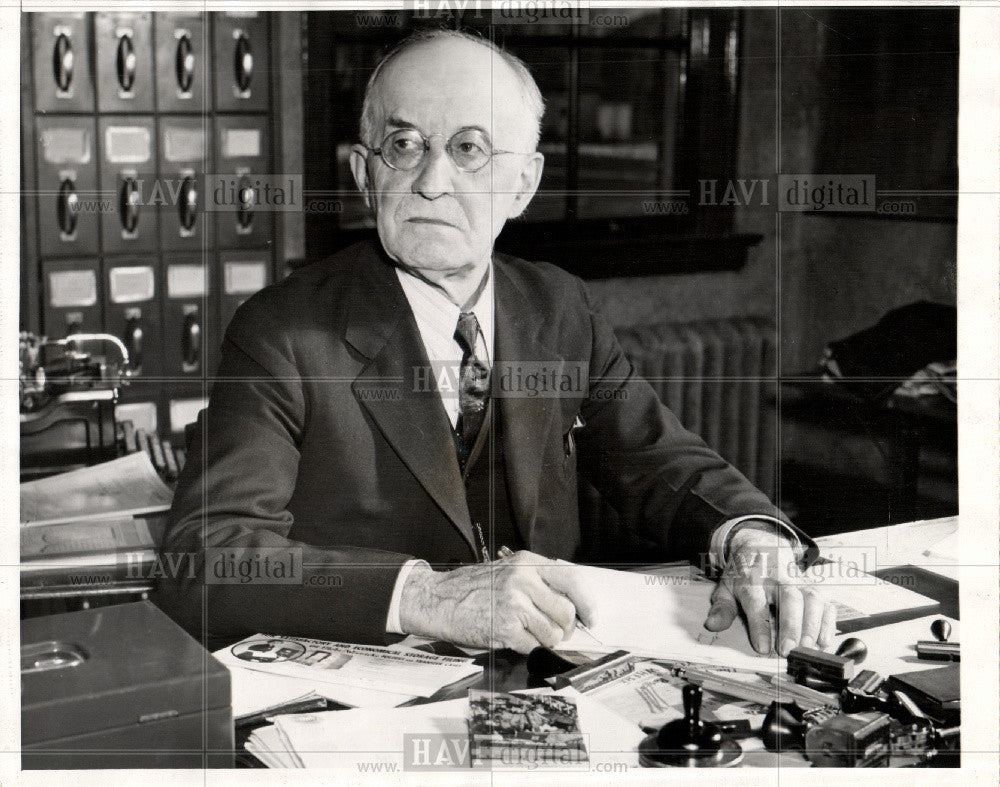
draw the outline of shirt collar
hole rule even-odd
[[[429,331],[452,340],[461,310],[438,288],[396,265],[396,274],[413,311],[420,333],[426,339]],[[492,362],[494,334],[494,286],[493,263],[491,259],[486,274],[487,280],[475,302],[469,310],[475,314],[480,327],[481,339],[486,351],[486,361]]]

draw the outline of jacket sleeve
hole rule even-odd
[[[384,644],[386,620],[395,580],[408,555],[352,547],[322,548],[288,538],[294,520],[287,507],[296,483],[300,443],[309,409],[289,338],[269,313],[251,301],[237,313],[224,342],[219,372],[206,409],[201,412],[188,442],[187,460],[177,486],[162,546],[161,565],[168,576],[161,578],[159,601],[188,630],[217,639],[237,639],[260,631],[280,635],[303,635],[335,640]]]
[[[713,532],[729,520],[754,514],[777,518],[794,529],[812,557],[816,545],[789,521],[766,496],[697,436],[684,428],[675,415],[662,404],[652,387],[636,373],[616,338],[610,323],[592,307],[582,281],[580,286],[591,324],[590,391],[580,410],[586,425],[578,433],[580,471],[618,512],[624,526],[661,545],[673,559],[684,559],[709,568],[709,549]]]

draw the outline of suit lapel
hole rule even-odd
[[[553,395],[530,396],[517,385],[518,374],[537,372],[555,373],[555,379],[559,379],[563,366],[563,359],[539,340],[544,316],[532,306],[533,299],[510,278],[503,264],[495,264],[495,359],[492,382],[493,393],[500,413],[500,423],[504,438],[505,466],[515,522],[526,544],[531,545],[531,531],[537,515],[538,493],[543,467],[544,447],[559,400]]]
[[[475,553],[476,548],[449,420],[430,373],[431,368],[410,308],[391,264],[384,259],[374,259],[362,265],[355,279],[357,283],[351,299],[351,313],[344,339],[369,359],[353,383],[351,389],[400,458],[461,533]]]

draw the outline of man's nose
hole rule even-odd
[[[411,191],[431,200],[452,192],[453,187],[452,178],[454,167],[453,163],[443,146],[431,145],[418,169],[418,175],[412,183]]]

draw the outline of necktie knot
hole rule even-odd
[[[455,339],[466,354],[475,355],[475,348],[479,332],[479,324],[475,314],[471,312],[460,313],[454,336]]]

